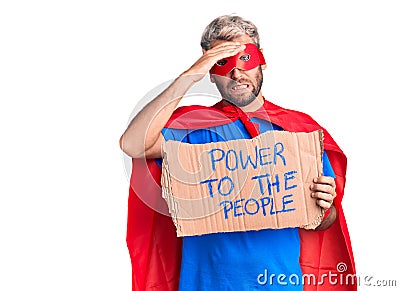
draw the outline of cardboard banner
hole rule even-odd
[[[310,188],[313,178],[322,175],[323,134],[321,130],[309,133],[295,133],[283,131],[269,131],[251,139],[243,139],[203,144],[191,144],[173,141],[163,143],[162,192],[177,230],[177,236],[190,236],[211,233],[256,230],[271,228],[275,229],[293,227],[300,227],[313,230],[321,223],[324,213],[323,209],[316,204],[316,200],[312,198]]]

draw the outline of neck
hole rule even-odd
[[[245,112],[252,112],[256,111],[261,107],[262,107],[264,103],[264,99],[262,93],[260,92],[256,98],[255,100],[254,100],[249,104],[245,106],[240,107],[241,110]]]

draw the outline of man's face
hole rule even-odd
[[[215,83],[223,98],[229,102],[237,106],[242,107],[246,106],[253,102],[261,93],[261,88],[263,80],[262,67],[259,65],[254,68],[249,70],[246,70],[235,68],[223,76],[217,75],[212,75],[212,79]],[[243,36],[233,39],[233,41],[241,42],[243,44],[252,43],[251,38],[247,35],[243,35]],[[213,43],[213,47],[223,41],[218,40]]]

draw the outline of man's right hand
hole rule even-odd
[[[216,45],[207,51],[203,50],[203,54],[188,70],[183,73],[164,91],[150,102],[135,116],[122,136],[120,140],[120,147],[125,153],[134,158],[156,158],[161,157],[161,146],[163,137],[161,132],[182,98],[192,85],[203,78],[217,61],[234,55],[243,50],[246,46],[237,42],[227,41],[220,41]]]
[[[234,55],[245,49],[245,45],[244,45],[239,42],[225,41],[220,43],[208,50],[203,50],[203,55],[186,71],[181,75],[186,77],[191,76],[193,82],[197,82],[201,80],[209,71],[214,65],[217,61]]]

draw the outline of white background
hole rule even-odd
[[[137,102],[151,89],[175,77],[190,66],[201,55],[200,36],[205,26],[218,15],[235,13],[251,20],[258,26],[268,66],[263,91],[266,98],[282,106],[306,112],[329,130],[348,157],[348,180],[343,204],[351,236],[358,274],[379,279],[400,279],[397,272],[399,257],[398,244],[399,198],[398,108],[400,72],[399,14],[398,1],[204,1],[94,1],[86,0],[54,1],[1,1],[0,3],[0,219],[0,290],[130,290],[131,278],[130,258],[125,243],[128,188],[128,182],[118,141]],[[362,286],[361,290],[372,290],[376,288]]]

